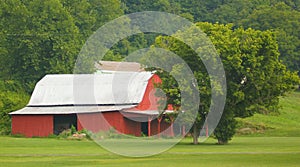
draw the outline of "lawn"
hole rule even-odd
[[[229,145],[216,145],[214,139],[209,139],[206,142],[196,146],[192,145],[190,138],[185,139],[180,143],[171,149],[158,155],[140,158],[134,158],[119,156],[111,153],[103,149],[92,141],[80,141],[68,140],[41,138],[24,138],[0,137],[0,166],[63,166],[173,166],[261,166],[300,166],[300,137],[235,137]]]
[[[249,130],[251,128],[252,131],[248,131],[250,136],[283,136],[296,137],[300,137],[300,91],[296,91],[289,94],[287,96],[280,99],[280,105],[281,107],[278,113],[266,115],[260,114],[256,114],[252,117],[250,117],[243,119],[238,120],[244,124],[246,124],[242,128],[248,127]]]

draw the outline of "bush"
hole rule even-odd
[[[92,132],[85,129],[82,130],[77,132],[80,134],[85,134],[87,139],[89,139],[90,140],[93,134]]]
[[[71,133],[72,135],[76,133],[77,133],[76,127],[73,125],[72,124],[70,131],[71,129]]]
[[[105,131],[100,131],[96,133],[94,133],[91,135],[93,139],[99,140],[108,139],[126,139],[134,137],[135,136],[129,135],[121,134],[117,132],[114,128],[110,128],[109,130]]]
[[[77,132],[76,127],[72,125],[70,129],[65,130],[58,135],[57,137],[63,139],[74,140],[78,140],[89,139],[90,141],[92,134],[93,133],[85,129],[82,130]]]
[[[72,136],[72,133],[71,129],[68,129],[63,131],[57,136],[60,138],[64,138],[65,139],[71,136]]]
[[[7,135],[11,133],[11,119],[9,113],[13,111],[15,111],[25,106],[27,103],[29,99],[29,95],[25,92],[19,84],[13,81],[0,81],[0,135]]]

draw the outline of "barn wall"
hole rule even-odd
[[[141,123],[139,122],[134,121],[126,118],[124,118],[124,124],[126,128],[124,129],[124,133],[127,134],[138,136],[141,136]]]
[[[106,131],[113,127],[115,129],[121,133],[124,133],[126,127],[124,123],[124,119],[122,114],[120,112],[116,111],[111,111],[113,112],[94,113],[78,114],[77,115],[77,125],[78,130],[86,129],[95,133],[101,131]]]
[[[136,122],[125,117],[118,111],[113,111],[115,112],[92,113],[86,114],[77,114],[78,119],[77,120],[78,130],[86,129],[95,133],[99,132],[100,131],[107,131],[111,128],[113,127],[118,132],[122,134],[128,134],[138,136],[142,135],[141,134],[141,124],[140,122]]]
[[[136,108],[138,110],[156,110],[158,107],[158,103],[157,103],[159,99],[155,95],[155,84],[160,83],[162,82],[158,75],[154,75],[149,79],[148,84],[146,88],[144,96],[141,102]]]
[[[116,130],[121,133],[124,133],[125,129],[127,128],[124,123],[124,118],[122,114],[118,111],[114,111],[116,112],[107,112],[103,113],[104,117],[110,125],[112,127]]]
[[[53,116],[51,115],[12,115],[12,134],[21,134],[26,136],[27,137],[39,136],[40,137],[45,137],[50,135],[53,134]]]
[[[100,113],[87,113],[85,114],[77,114],[77,128],[79,131],[83,129],[85,129],[91,131],[95,133],[100,131],[104,131],[109,130],[109,126],[106,126],[104,122],[105,121],[103,115]]]

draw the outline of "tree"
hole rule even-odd
[[[0,41],[1,45],[0,58],[0,63],[1,63],[0,67],[1,79],[12,79],[16,72],[15,69],[21,66],[13,61],[18,56],[13,56],[17,47],[20,49],[23,47],[20,44],[20,36],[23,35],[26,30],[26,17],[28,15],[28,11],[25,5],[18,0],[13,0],[11,1],[0,1],[0,28],[1,36]]]
[[[160,11],[167,12],[175,14],[179,14],[180,12],[180,5],[178,2],[167,0],[123,0],[121,1],[125,4],[127,9],[125,11],[126,14],[131,13],[147,11]]]
[[[278,42],[280,54],[280,58],[289,69],[293,71],[298,71],[300,68],[300,33],[299,29],[300,23],[299,21],[300,17],[300,12],[295,10],[283,2],[279,2],[271,6],[263,8],[254,12],[246,18],[242,19],[238,24],[245,27],[249,27],[261,30],[266,30],[270,29],[276,31],[277,34],[276,39]]]
[[[294,86],[299,80],[296,74],[289,72],[283,64],[279,60],[279,54],[275,34],[270,31],[262,31],[250,29],[246,29],[238,28],[233,30],[231,25],[224,25],[205,23],[197,23],[197,26],[201,28],[210,38],[215,46],[222,60],[226,72],[227,88],[227,97],[224,112],[219,124],[214,133],[220,144],[227,143],[235,133],[235,125],[236,127],[235,117],[246,117],[251,116],[256,112],[272,112],[278,108],[278,98],[288,91],[292,90]],[[161,37],[156,40],[156,45],[163,48],[171,50],[181,56],[190,66],[194,73],[198,82],[199,88],[207,91],[200,90],[200,99],[209,99],[209,80],[205,71],[197,59],[197,56],[187,47],[183,44],[169,37]],[[198,120],[194,125],[193,133],[197,135],[207,114],[210,103],[209,100],[205,100],[200,103],[204,107],[199,107],[199,115]]]
[[[74,22],[80,33],[80,35],[82,35],[81,39],[83,44],[86,40],[92,33],[94,28],[97,28],[93,26],[95,25],[97,19],[96,18],[96,11],[92,10],[92,8],[95,8],[89,1],[85,0],[61,0],[63,7],[65,7],[72,17]]]
[[[74,20],[58,0],[42,1],[15,1],[1,1],[3,9],[1,13],[1,21],[0,26],[2,24],[5,37],[2,39],[6,50],[1,56],[5,67],[9,72],[1,77],[5,79],[10,79],[18,80],[30,86],[27,90],[31,91],[35,82],[48,73],[71,73],[73,68],[77,53],[79,52],[80,46],[79,32],[73,21]]]

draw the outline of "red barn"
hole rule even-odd
[[[86,129],[94,132],[105,131],[113,127],[118,133],[140,136],[142,133],[149,136],[162,132],[166,135],[173,135],[173,130],[169,123],[157,118],[158,114],[158,98],[154,95],[155,91],[155,84],[161,82],[161,79],[156,75],[150,72],[118,72],[104,72],[97,74],[67,74],[47,75],[38,82],[35,88],[28,105],[24,108],[10,113],[12,117],[12,134],[21,134],[28,137],[37,136],[43,137],[53,134],[58,134],[64,130],[69,128],[73,125],[79,130]]]

